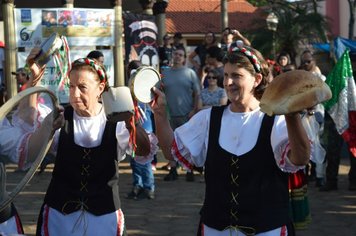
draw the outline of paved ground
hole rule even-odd
[[[204,183],[199,181],[200,177],[198,175],[195,182],[186,182],[182,172],[178,181],[172,182],[167,182],[163,181],[163,176],[167,173],[161,170],[155,171],[156,191],[156,199],[152,200],[145,199],[137,201],[125,199],[126,194],[131,190],[131,171],[127,161],[120,164],[121,177],[120,182],[121,199],[123,208],[126,218],[127,227],[129,236],[192,236],[196,234],[196,230],[199,217],[198,213],[202,203],[204,195]],[[297,236],[322,236],[329,235],[356,236],[356,192],[351,192],[347,190],[348,183],[346,174],[349,168],[346,160],[343,160],[343,164],[340,168],[339,190],[332,192],[320,192],[312,185],[309,186],[309,197],[312,216],[312,221],[307,230],[298,231]],[[44,173],[40,175],[36,174],[30,182],[16,198],[15,203],[20,213],[25,229],[26,235],[34,235],[35,229],[35,224],[40,206],[51,175],[52,166],[49,166]],[[13,172],[10,165],[9,169],[8,180],[9,183],[15,184],[18,179],[20,174]],[[162,166],[165,163],[159,162],[158,167]]]

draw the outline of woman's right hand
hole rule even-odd
[[[53,127],[53,131],[54,131],[61,128],[62,127],[63,127],[65,119],[64,121],[64,108],[62,106],[58,106],[58,107],[54,109],[56,109],[55,113],[56,111],[56,117],[54,117]]]
[[[40,127],[48,131],[52,131],[52,135],[56,130],[61,128],[64,124],[64,108],[61,106],[57,106],[59,107],[54,108],[54,110],[48,114],[42,122]]]
[[[167,116],[166,111],[166,101],[165,94],[159,89],[153,86],[152,91],[155,95],[155,99],[150,103],[151,108],[155,116],[165,117]]]

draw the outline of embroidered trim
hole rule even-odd
[[[49,208],[46,204],[44,207],[43,214],[44,215],[43,218],[44,222],[43,223],[43,231],[45,232],[43,232],[45,236],[48,236],[49,234],[48,226],[49,216]]]
[[[287,236],[287,228],[284,224],[284,226],[282,226],[281,231],[281,236]]]
[[[178,160],[180,162],[190,170],[193,170],[193,165],[187,160],[182,156],[178,149],[177,142],[176,144],[175,139],[172,144],[172,150],[174,155]]]
[[[29,133],[25,135],[25,136],[22,140],[19,149],[19,155],[18,168],[20,169],[24,168],[26,160],[27,160],[27,150],[26,146],[28,145],[29,139],[31,137],[31,133]]]
[[[97,73],[101,82],[107,84],[108,82],[108,77],[105,68],[99,64],[98,63],[98,62],[92,59],[88,58],[81,58],[76,60],[72,63],[72,67],[75,65],[79,64],[83,64],[88,65],[94,69]]]
[[[119,209],[116,211],[117,219],[117,236],[122,236],[124,231],[124,226],[125,222],[124,215],[121,209]]]
[[[231,44],[229,48],[229,53],[238,52],[240,52],[244,54],[249,60],[253,66],[256,72],[259,73],[261,72],[261,63],[253,52],[245,47],[244,46],[242,41],[239,40],[232,43]]]
[[[290,147],[290,145],[288,142],[282,154],[281,159],[279,163],[280,166],[284,166],[285,165],[285,161],[287,154],[290,149],[289,145]]]
[[[16,212],[15,219],[16,223],[17,233],[21,234],[25,233],[24,232],[22,228],[21,222],[18,214]]]

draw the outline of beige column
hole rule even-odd
[[[113,0],[115,18],[114,27],[114,39],[115,43],[114,50],[114,85],[115,87],[120,86],[125,86],[124,65],[123,43],[123,31],[122,10],[122,0]]]
[[[17,81],[13,77],[12,72],[16,71],[17,67],[16,52],[15,29],[14,26],[14,0],[2,0],[2,8],[4,23],[4,28],[5,50],[5,61],[4,65],[5,77],[7,92],[7,99],[9,99],[17,94]]]

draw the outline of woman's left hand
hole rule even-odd
[[[30,79],[31,81],[31,85],[35,87],[42,77],[43,73],[44,75],[45,64],[43,67],[39,67],[35,61],[36,56],[37,57],[41,50],[41,48],[35,47],[36,48],[32,48],[26,60],[27,65],[28,65],[32,75]]]

